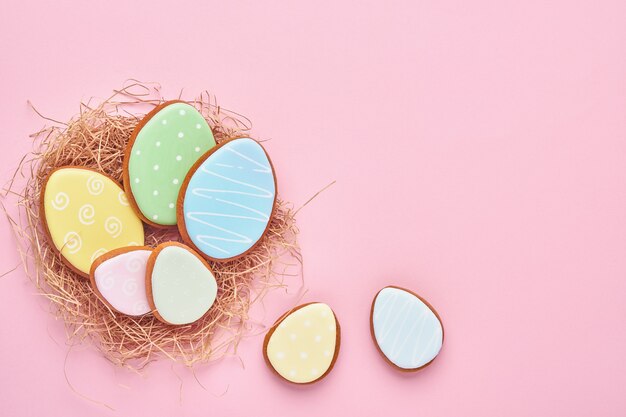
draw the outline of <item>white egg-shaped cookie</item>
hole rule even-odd
[[[189,173],[181,190],[178,202],[178,227],[184,241],[202,254],[205,258],[216,261],[226,261],[242,256],[255,246],[267,230],[276,203],[276,181],[273,168],[269,158],[262,146],[251,138],[237,138],[222,143],[203,156]]]
[[[264,345],[264,356],[267,363],[278,375],[290,382],[298,384],[307,384],[315,382],[325,377],[331,370],[337,358],[340,345],[340,326],[333,311],[327,304],[316,302],[297,307],[279,318],[266,335]]]
[[[175,242],[168,242],[160,245],[155,249],[149,258],[146,272],[146,289],[149,302],[155,316],[163,322],[176,325],[190,324],[200,319],[211,307],[216,299],[217,291],[217,284],[213,273],[209,266],[203,258],[189,247]]]
[[[373,338],[379,350],[388,363],[403,371],[416,371],[430,364],[440,352],[444,338],[444,332],[442,323],[436,311],[423,299],[409,290],[392,286],[388,286],[379,291],[372,304],[370,323]]]
[[[160,105],[144,117],[134,130],[126,149],[124,161],[124,187],[129,195],[131,204],[144,221],[154,226],[176,226],[176,203],[180,188],[189,170],[199,158],[216,144],[212,131],[204,118],[192,105],[179,101],[170,101]]]
[[[132,316],[139,316],[151,312],[146,293],[145,281],[147,262],[153,250],[148,247],[128,247],[113,250],[99,257],[93,262],[90,273],[92,287],[102,301],[115,311]]]
[[[93,170],[80,167],[62,167],[51,172],[45,182],[41,196],[41,208],[43,224],[55,249],[60,253],[63,260],[76,272],[81,276],[88,277],[92,263],[99,256],[114,249],[129,246],[142,246],[144,242],[144,231],[142,223],[130,206],[124,190],[111,178]]]

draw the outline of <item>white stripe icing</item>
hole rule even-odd
[[[209,256],[217,259],[234,257],[250,249],[260,238],[264,232],[270,219],[275,197],[275,182],[269,159],[260,145],[251,139],[241,138],[227,143],[218,149],[205,160],[191,177],[183,200],[183,209],[187,233],[196,247]]]
[[[404,290],[387,286],[377,295],[373,308],[372,323],[376,342],[385,356],[398,367],[405,369],[414,369],[419,368],[427,364],[435,358],[441,349],[443,341],[443,329],[441,323],[433,311],[419,298]]]

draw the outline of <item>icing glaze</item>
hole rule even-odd
[[[99,258],[94,262],[91,275],[92,283],[99,294],[112,308],[119,312],[133,316],[138,316],[150,312],[150,307],[146,296],[145,279],[147,262],[152,250],[124,248],[121,253],[110,252]]]
[[[156,317],[170,324],[189,324],[201,318],[210,308],[214,303],[217,293],[217,284],[213,274],[206,263],[194,252],[189,248],[183,245],[171,243],[167,243],[159,246],[153,253],[149,262],[150,267],[146,276],[149,298],[153,305]]]
[[[195,171],[191,173],[186,187],[181,194],[184,198],[181,205],[184,224],[179,224],[183,237],[209,259],[222,260],[236,257],[251,249],[264,234],[271,216],[275,201],[276,193],[275,177],[271,163],[263,148],[255,141],[249,138],[238,138],[222,144],[202,162]]]
[[[265,357],[275,371],[288,381],[301,384],[314,382],[324,376],[332,367],[339,344],[339,329],[333,310],[325,303],[312,303],[297,309],[283,318],[270,331],[266,337],[265,350]]]
[[[142,223],[130,206],[122,188],[110,178],[92,170],[82,168],[68,167],[55,170],[49,176],[43,193],[42,202],[46,226],[53,244],[67,262],[78,272],[85,276],[88,275],[92,262],[99,256],[111,250],[127,246],[141,246],[144,242],[144,232]]]
[[[155,113],[147,115],[145,124],[140,124],[127,151],[127,172],[125,176],[125,186],[132,192],[132,196],[140,212],[148,222],[160,225],[176,225],[176,202],[180,188],[190,168],[201,156],[216,144],[211,130],[203,116],[193,106],[179,102],[174,102],[157,109]]]
[[[431,308],[417,296],[408,291],[394,287],[386,287],[379,292],[374,301],[372,309],[372,328],[376,343],[384,356],[394,365],[404,370],[416,370],[428,364],[438,355],[443,343],[443,328],[439,319]]]

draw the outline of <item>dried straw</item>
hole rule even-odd
[[[158,321],[151,315],[135,318],[111,311],[96,297],[87,280],[79,277],[62,262],[50,245],[41,226],[39,204],[42,185],[48,173],[57,166],[72,165],[94,168],[121,181],[124,148],[135,126],[145,112],[164,101],[158,85],[133,82],[98,104],[81,103],[80,114],[66,123],[43,117],[56,125],[33,134],[34,151],[22,159],[18,170],[6,190],[5,197],[13,195],[18,206],[17,218],[7,215],[18,240],[18,246],[27,275],[32,278],[40,292],[50,301],[56,316],[65,322],[69,343],[79,343],[87,339],[93,341],[106,358],[115,364],[138,370],[157,357],[165,357],[189,366],[218,359],[229,353],[234,354],[241,338],[250,332],[248,312],[250,305],[261,298],[272,287],[283,286],[283,275],[277,269],[302,264],[296,238],[298,233],[291,204],[279,200],[267,234],[253,251],[240,259],[225,263],[211,263],[218,285],[218,296],[212,309],[198,322],[185,326],[171,326]],[[248,135],[252,124],[245,117],[219,107],[207,92],[190,102],[204,115],[212,129],[218,143],[229,138]],[[177,232],[153,228],[145,225],[146,244],[153,246],[169,240],[181,240]],[[25,186],[21,192],[14,192],[14,180],[20,175],[25,176]]]

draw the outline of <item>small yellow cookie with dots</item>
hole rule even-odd
[[[284,314],[271,328],[266,335],[264,345],[264,356],[267,363],[278,375],[290,382],[298,384],[309,384],[324,378],[331,370],[337,358],[340,345],[340,327],[333,311],[327,304],[317,302],[302,305]]]

